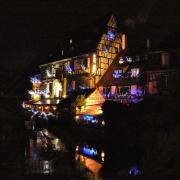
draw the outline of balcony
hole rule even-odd
[[[124,94],[117,94],[113,95],[111,94],[107,94],[109,95],[105,95],[105,99],[108,100],[118,102],[124,104],[126,104],[137,103],[143,100],[143,95],[139,96],[138,95]]]
[[[71,73],[76,74],[85,74],[90,73],[90,68],[84,68],[86,69],[81,70],[83,69],[79,70],[75,70]]]
[[[73,75],[78,75],[89,74],[90,72],[90,68],[83,68],[85,69],[80,69],[74,70],[67,72],[66,70],[65,74],[70,76]]]
[[[44,80],[50,80],[56,78],[56,74],[46,75],[48,74],[42,74],[41,76],[43,81]]]
[[[62,75],[71,76],[76,75],[80,75],[89,74],[90,72],[90,68],[83,68],[85,69],[70,70],[72,69],[68,70],[70,71],[57,69],[55,73],[50,73],[44,72],[41,74],[42,80],[50,80],[55,78],[59,79]]]

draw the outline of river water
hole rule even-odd
[[[25,161],[24,164],[24,177],[27,179],[33,178],[32,179],[43,177],[51,179],[88,179],[92,180],[99,179],[119,179],[123,178],[127,179],[134,178],[130,176],[131,172],[135,173],[140,171],[136,167],[134,161],[126,163],[126,158],[130,156],[131,151],[124,153],[127,149],[123,147],[123,144],[124,143],[118,144],[118,140],[115,140],[112,143],[101,138],[94,136],[90,138],[91,134],[84,135],[83,132],[77,137],[72,133],[65,130],[64,129],[65,133],[60,133],[54,132],[46,127],[36,128],[32,126],[31,130],[28,130],[26,141],[26,144],[24,152]],[[116,146],[116,142],[117,141],[117,148]],[[121,144],[122,147],[119,148]]]

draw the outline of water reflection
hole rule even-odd
[[[66,150],[66,148],[63,142],[59,139],[53,135],[46,129],[42,129],[35,132],[34,136],[29,138],[27,147],[25,149],[25,174],[50,174],[54,173],[54,169],[53,162],[55,158],[55,153],[53,157],[52,155],[53,153],[58,152],[65,152]]]
[[[40,155],[40,150],[35,140],[31,139],[29,141],[29,153],[25,148],[25,174],[49,174],[53,173],[53,171],[52,160],[48,160],[44,157]]]
[[[43,148],[45,149],[43,150],[47,150],[50,149],[52,151],[57,151],[66,152],[66,148],[64,144],[61,139],[59,139],[51,133],[46,129],[42,129],[44,130],[39,130],[37,133],[37,140],[36,138],[37,145]]]
[[[104,141],[100,141],[99,138],[95,139],[88,136],[83,137],[77,136],[79,138],[70,137],[67,142],[65,141],[68,148],[68,152],[62,137],[67,136],[66,132],[62,136],[58,135],[56,136],[47,129],[36,129],[34,132],[35,135],[30,137],[28,140],[28,145],[25,149],[25,174],[58,174],[58,177],[68,174],[68,177],[73,177],[77,175],[79,179],[84,178],[84,173],[87,179],[103,179],[103,177],[109,177],[134,176],[139,175],[143,172],[131,165],[135,162],[127,162],[127,149],[123,149],[124,146],[119,146],[118,142],[112,143],[111,142],[111,146],[107,146]],[[124,168],[122,171],[122,167]]]
[[[95,175],[99,175],[100,177],[99,173],[103,165],[105,158],[105,153],[102,149],[86,144],[84,145],[77,145],[75,148],[75,160],[79,162],[84,166],[91,172]]]
[[[96,161],[81,154],[76,153],[75,156],[75,160],[80,162],[87,168],[92,172],[95,174],[97,174],[100,170],[102,168],[102,164]]]

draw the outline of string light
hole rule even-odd
[[[42,82],[40,77],[41,76],[37,75],[30,78],[31,83],[41,83]]]
[[[122,70],[114,70],[113,75],[114,78],[117,78],[122,77]]]
[[[107,37],[108,41],[110,41],[114,40],[115,36],[115,34],[110,30],[109,29]]]
[[[68,73],[72,73],[72,68],[70,66],[66,66],[66,70]]]

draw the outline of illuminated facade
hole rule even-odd
[[[134,103],[138,102],[142,100],[144,96],[158,95],[165,95],[178,93],[179,89],[180,65],[180,55],[179,51],[149,51],[142,54],[134,55],[130,55],[125,51],[117,56],[101,80],[98,84],[98,88],[104,95],[108,99],[121,102],[122,103]]]
[[[62,99],[67,97],[72,91],[88,89],[94,89],[94,91],[85,101],[85,105],[78,109],[77,110],[77,114],[91,114],[95,115],[101,113],[101,106],[105,99],[109,99],[123,103],[135,103],[141,101],[144,96],[174,93],[178,91],[176,87],[178,83],[180,60],[179,62],[180,56],[179,50],[171,52],[167,51],[150,51],[149,44],[146,52],[133,54],[129,53],[127,47],[127,38],[125,34],[119,32],[116,19],[113,14],[99,29],[95,26],[93,33],[87,33],[89,29],[85,30],[85,34],[82,32],[84,28],[80,28],[79,35],[71,36],[62,47],[60,51],[60,56],[53,59],[48,63],[40,65],[40,75],[37,75],[31,78],[32,88],[29,92],[31,96],[31,101],[23,105],[31,110],[32,106],[35,110],[48,112],[52,112],[56,111],[57,105]],[[178,55],[177,57],[173,57],[173,53]],[[79,42],[77,37],[80,37]]]
[[[64,56],[66,48],[62,49],[61,54],[65,58],[60,58],[60,60],[53,61],[49,63],[45,64],[39,66],[40,70],[39,81],[32,81],[33,90],[29,91],[31,95],[31,100],[32,104],[38,106],[39,110],[50,109],[53,108],[49,106],[57,106],[57,101],[62,98],[66,98],[67,96],[72,90],[96,88],[97,84],[105,73],[110,65],[114,59],[121,51],[125,46],[121,43],[125,43],[125,36],[118,31],[117,22],[113,14],[106,22],[101,31],[95,32],[95,37],[98,35],[100,36],[95,40],[94,46],[89,49],[85,49],[86,53],[76,53],[76,49],[79,48],[72,44],[74,39],[70,38],[69,45],[70,51],[70,55]],[[101,101],[103,102],[101,95],[99,94]],[[88,43],[92,39],[85,41]],[[97,105],[97,102],[94,102],[94,105]],[[86,111],[91,111],[90,109]],[[80,45],[83,46],[83,43]],[[94,92],[97,94],[97,91]],[[35,78],[36,76],[32,77]],[[90,104],[91,103],[89,99]]]

